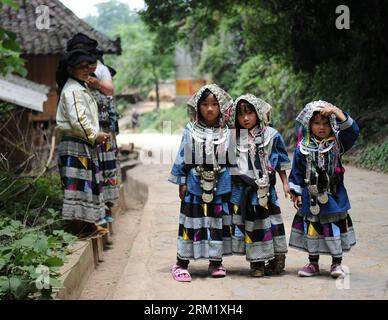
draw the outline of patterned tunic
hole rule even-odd
[[[352,147],[359,134],[359,129],[356,122],[347,114],[344,122],[335,124],[339,129],[336,136],[339,145],[342,149],[336,162],[336,167],[331,170],[334,173],[330,177],[330,190],[328,193],[328,202],[325,204],[319,204],[320,210],[319,215],[314,215],[310,210],[311,199],[306,181],[305,182],[307,163],[306,158],[308,154],[302,150],[300,144],[296,149],[293,161],[292,170],[289,177],[290,188],[294,194],[302,196],[302,205],[296,214],[293,221],[289,244],[290,246],[307,252],[311,255],[315,255],[326,254],[335,257],[341,257],[343,253],[349,251],[356,241],[353,224],[348,212],[350,205],[346,189],[344,185],[344,169],[341,163],[341,155]],[[316,166],[315,161],[311,165]]]

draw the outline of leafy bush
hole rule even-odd
[[[66,247],[75,242],[75,237],[61,230],[54,231],[49,235],[42,231],[43,227],[27,228],[19,221],[8,218],[0,217],[0,299],[51,299],[53,288],[58,288],[62,287],[59,277],[58,267],[63,266],[67,251]],[[46,275],[42,270],[47,270]]]
[[[18,176],[11,172],[6,172],[2,171],[0,174],[0,215],[11,217],[16,220],[22,221],[28,226],[37,225],[49,221],[53,221],[55,228],[61,228],[58,211],[62,208],[63,194],[61,187],[60,177],[57,175],[45,175],[41,177],[33,183],[33,178],[28,176]],[[51,228],[51,224],[47,225]]]
[[[33,177],[20,175],[18,176],[11,172],[0,172],[0,299],[50,299],[54,288],[63,287],[59,280],[60,275],[57,268],[64,264],[65,257],[68,252],[67,246],[75,241],[75,237],[61,230],[64,225],[59,212],[62,202],[63,194],[61,188],[59,175],[45,175],[35,181]]]
[[[5,123],[10,117],[11,112],[15,110],[18,107],[15,105],[10,103],[2,102],[0,104],[0,123]]]
[[[283,134],[283,135],[288,146],[295,146],[295,116],[303,107],[306,102],[307,90],[305,86],[305,75],[301,73],[297,74],[291,71],[281,60],[273,58],[269,59],[261,54],[248,59],[246,63],[242,64],[237,73],[237,77],[233,87],[230,92],[234,98],[246,93],[251,93],[271,104],[273,108],[272,113],[272,125]]]
[[[344,162],[363,167],[368,169],[373,170],[381,171],[388,174],[388,140],[381,143],[375,143],[367,145],[362,146],[358,148],[350,155],[344,155]]]

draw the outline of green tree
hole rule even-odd
[[[110,64],[119,71],[115,79],[118,92],[130,88],[137,88],[143,93],[148,92],[154,85],[156,91],[157,109],[159,109],[160,102],[159,95],[159,85],[160,81],[171,77],[173,69],[173,50],[163,47],[157,36],[149,31],[147,27],[140,21],[127,25],[122,25],[118,28],[119,34],[122,40],[122,46],[123,52],[120,57],[107,59]]]
[[[387,109],[388,101],[388,42],[385,36],[388,32],[388,3],[384,1],[373,1],[363,2],[352,0],[345,2],[350,10],[350,30],[340,30],[336,28],[336,8],[344,2],[337,0],[312,1],[308,0],[252,0],[214,1],[146,0],[147,8],[142,15],[144,20],[151,29],[158,33],[170,31],[169,39],[176,42],[182,40],[190,47],[198,47],[197,43],[199,38],[207,42],[206,50],[201,53],[201,67],[210,70],[214,81],[227,85],[226,89],[230,89],[241,74],[240,70],[251,58],[261,55],[266,60],[274,58],[305,82],[300,91],[294,93],[312,99],[318,97],[327,99],[345,107],[357,117],[363,115],[366,110],[378,116],[381,109]],[[361,126],[369,125],[360,119]],[[386,119],[386,113],[381,112],[382,118]]]
[[[5,75],[13,72],[18,73],[23,76],[26,76],[27,72],[24,66],[25,61],[20,57],[21,48],[20,47],[16,40],[16,35],[13,33],[2,28],[0,28],[0,75]],[[4,11],[4,6],[8,6],[18,10],[18,4],[13,0],[0,0],[0,12]]]
[[[155,87],[156,94],[157,110],[160,105],[159,90],[159,85],[160,81],[170,78],[174,68],[173,61],[174,45],[166,46],[167,42],[172,44],[175,42],[165,40],[170,36],[171,32],[163,32],[167,29],[161,30],[157,33],[150,30],[141,20],[138,14],[130,9],[127,4],[122,3],[115,0],[111,0],[108,2],[96,4],[98,16],[86,16],[85,21],[108,36],[119,35],[121,39],[122,51],[122,55],[117,57],[105,57],[106,63],[118,70],[115,80],[116,91],[121,92],[130,89],[135,89],[145,95],[152,87]]]
[[[135,22],[140,19],[135,12],[131,11],[128,5],[124,3],[120,2],[116,0],[110,0],[110,1],[101,3],[97,3],[95,6],[97,10],[97,16],[89,15],[83,19],[96,29],[101,32],[109,36],[115,36],[117,32],[117,28],[121,25],[125,25],[130,24]]]

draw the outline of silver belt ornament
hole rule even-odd
[[[310,206],[310,212],[314,215],[318,215],[320,212],[320,208],[319,204],[326,204],[329,200],[328,193],[325,189],[323,192],[319,192],[317,184],[310,184],[310,180],[312,163],[312,157],[310,154],[306,157],[307,159],[307,164],[306,177],[305,182],[306,182],[310,198],[315,198],[310,200],[311,201]],[[319,153],[318,160],[318,165],[320,168],[324,168],[324,157]],[[329,177],[328,180],[328,185],[326,189],[330,188],[329,187]],[[316,174],[316,179],[318,182],[318,174]]]
[[[310,210],[313,215],[318,215],[320,212],[320,208],[318,204],[317,203],[315,204],[311,204],[310,206]]]
[[[267,204],[268,203],[269,189],[268,185],[264,185],[266,186],[259,186],[257,192],[257,194],[259,201],[260,206],[265,207]]]
[[[208,193],[203,193],[202,196],[202,200],[206,203],[210,203],[212,202],[214,198],[213,193],[207,194]]]
[[[259,154],[260,164],[263,172],[263,176],[264,177],[260,178],[256,168],[255,166],[254,159],[256,154],[256,150],[254,149],[255,150],[250,149],[249,157],[251,162],[253,171],[255,176],[255,181],[258,187],[257,191],[257,195],[259,203],[259,205],[263,207],[267,206],[268,202],[269,190],[269,179],[267,169],[267,161],[265,153],[262,147],[260,148],[259,149]]]
[[[196,170],[200,175],[200,185],[203,191],[202,196],[202,200],[206,203],[210,203],[213,201],[214,197],[214,191],[216,191],[217,179],[217,175],[220,169],[219,165],[215,165],[214,170],[210,171],[205,171],[203,167],[202,166],[198,166],[197,165]]]
[[[214,181],[202,180],[201,182],[201,186],[203,190],[208,191],[212,191],[214,188]]]
[[[323,193],[318,194],[317,199],[319,203],[324,204],[328,203],[329,197],[328,198],[328,194],[326,191]]]
[[[309,184],[308,186],[308,190],[311,197],[312,196],[314,197],[318,195],[318,189],[317,185],[313,185]]]
[[[330,189],[330,180],[328,175],[326,171],[325,173],[327,177],[327,182],[326,190],[325,190],[317,195],[317,199],[319,203],[324,204],[328,203],[329,199],[328,195],[328,191],[326,191]]]

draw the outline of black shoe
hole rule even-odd
[[[270,260],[268,263],[265,267],[265,274],[269,276],[272,275],[277,275],[281,274],[284,270],[285,266],[285,259],[286,259],[285,255],[276,255],[274,259]]]
[[[263,277],[265,274],[265,267],[264,262],[251,262],[250,265],[250,273],[252,277]]]

